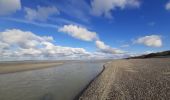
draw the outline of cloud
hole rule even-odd
[[[170,2],[168,2],[165,6],[166,11],[167,10],[170,10]]]
[[[95,52],[91,55],[90,56],[89,58],[92,59],[117,59],[130,57],[130,55],[128,54],[113,54],[101,52]]]
[[[75,38],[85,41],[91,41],[95,42],[95,43],[97,47],[100,51],[100,52],[110,54],[108,53],[113,54],[119,54],[124,53],[124,51],[114,48],[111,47],[107,45],[102,41],[100,40],[96,32],[92,32],[88,30],[85,28],[79,26],[73,25],[64,25],[63,27],[59,28],[59,30],[57,31],[67,33],[69,35]]]
[[[88,30],[85,28],[78,26],[70,24],[71,25],[64,25],[63,27],[59,28],[58,32],[59,30],[59,32],[63,32],[75,38],[86,41],[92,41],[97,39],[98,37],[96,33],[94,32],[92,32]]]
[[[7,58],[11,58],[15,57],[19,59],[20,58],[27,58],[32,59],[37,58],[35,59],[42,58],[53,58],[57,59],[64,58],[62,59],[71,58],[80,58],[87,57],[91,54],[82,48],[76,48],[59,46],[54,44],[53,41],[53,37],[49,36],[39,36],[33,33],[28,31],[24,31],[17,29],[8,29],[0,33],[0,47],[1,45],[0,52],[1,60]]]
[[[4,43],[0,41],[0,46],[1,46],[0,50],[9,48],[9,45],[6,43]]]
[[[153,53],[156,51],[145,51],[144,54],[148,54]]]
[[[21,9],[21,4],[20,0],[0,0],[0,16],[3,16],[8,15],[12,13],[16,12],[16,11]]]
[[[21,29],[7,29],[7,30],[0,32],[0,46],[1,46],[0,50],[0,54],[1,58],[0,59],[1,61],[6,60],[48,60],[53,59],[51,60],[60,59],[68,60],[75,59],[110,59],[123,58],[129,56],[129,55],[121,53],[124,52],[118,49],[114,49],[109,46],[105,44],[101,41],[96,41],[96,44],[100,51],[101,52],[93,52],[95,53],[88,52],[83,48],[76,48],[60,46],[53,43],[54,41],[53,37],[49,36],[39,36],[32,32],[20,30]]]
[[[12,21],[20,23],[29,24],[40,27],[47,28],[52,28],[57,29],[58,27],[58,25],[46,23],[38,22],[25,20],[21,19],[13,18],[0,18],[4,20]]]
[[[146,36],[138,38],[135,42],[136,43],[145,45],[151,47],[161,47],[162,45],[162,41],[161,36],[155,35],[149,35],[151,36]]]
[[[50,7],[45,7],[37,6],[37,9],[34,9],[25,7],[24,9],[26,13],[25,18],[32,21],[33,20],[46,21],[48,18],[49,17],[55,14],[59,14],[59,10],[55,7],[54,6]]]
[[[79,19],[79,21],[87,23],[91,22],[90,21],[90,12],[89,14],[90,9],[91,9],[89,4],[87,0],[60,0],[60,2],[56,1],[55,0],[55,4],[61,12],[65,15],[71,16],[73,18]],[[48,2],[52,3],[49,1],[48,1]]]
[[[96,16],[100,16],[104,15],[105,17],[110,18],[112,17],[111,11],[117,9],[117,8],[124,9],[128,7],[139,7],[140,5],[140,4],[139,0],[92,0],[91,4],[92,8],[92,14]]]
[[[111,47],[107,45],[103,42],[99,40],[97,40],[96,43],[97,48],[102,52],[104,53],[115,54],[121,54],[125,52],[123,51],[115,48],[111,48]]]
[[[40,37],[36,35],[31,32],[24,32],[20,30],[16,29],[11,29],[13,30],[7,30],[3,32],[0,33],[0,37],[1,41],[10,45],[11,46],[17,46],[21,48],[32,48],[38,46],[38,44],[42,42],[43,41],[51,41],[54,39],[51,37],[46,37],[48,36]]]

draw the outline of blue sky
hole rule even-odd
[[[170,31],[170,1],[168,0],[1,0],[0,3],[0,46],[1,46],[0,50],[1,60],[12,59],[16,58],[25,59],[84,59],[89,58],[117,58],[153,52],[168,50],[170,49],[169,45]],[[51,38],[46,40],[46,37]]]

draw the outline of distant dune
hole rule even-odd
[[[79,98],[79,100],[170,100],[170,58],[153,58],[149,59],[143,59],[115,60],[106,64],[105,65],[105,69],[101,75],[94,80]]]
[[[1,62],[0,65],[0,74],[3,74],[17,72],[22,71],[33,70],[38,69],[51,67],[55,67],[55,66],[63,64],[65,62],[59,61],[27,61],[29,62],[25,61],[15,61],[17,62],[13,61],[15,62]]]
[[[126,58],[129,59],[136,59],[141,58],[139,59],[150,58],[162,58],[169,57],[170,59],[170,51],[164,51],[162,52],[152,53],[144,55],[134,57]]]

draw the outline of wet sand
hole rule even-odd
[[[57,62],[53,61],[33,61],[35,62],[30,61],[26,62],[28,61],[19,62],[21,61],[17,61],[15,62],[1,62],[0,65],[0,74],[12,73],[17,72],[23,71],[34,70],[39,69],[53,67],[57,67],[55,66],[60,65],[64,63],[65,62],[55,61]]]
[[[105,69],[101,75],[95,79],[83,93],[79,98],[79,100],[170,100],[170,58],[154,58],[150,59],[140,59],[120,60],[115,60],[106,64],[105,65]]]

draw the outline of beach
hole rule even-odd
[[[1,62],[0,65],[0,74],[4,74],[18,72],[32,70],[40,69],[44,68],[55,67],[58,65],[60,65],[64,63],[65,62],[59,61],[21,61],[23,62],[16,61],[13,61],[9,62]]]
[[[127,60],[127,59],[120,60],[116,60],[109,62],[104,65],[105,69],[88,87],[84,92],[80,95],[79,100],[169,100],[170,98],[170,91],[169,93],[170,87],[170,58],[152,58],[150,59],[131,59]]]

